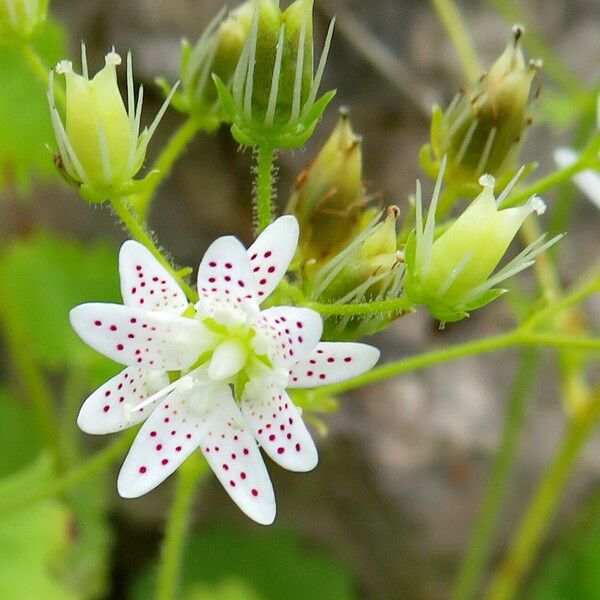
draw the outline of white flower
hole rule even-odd
[[[199,303],[191,307],[181,288],[144,246],[132,241],[124,242],[118,259],[124,305],[93,303],[78,306],[71,311],[71,323],[84,342],[127,368],[92,394],[83,405],[77,421],[82,430],[98,435],[117,431],[144,421],[118,476],[118,492],[124,497],[138,497],[150,491],[171,474],[198,447],[231,497],[246,514],[261,524],[270,524],[275,518],[275,497],[259,448],[288,471],[309,471],[316,466],[318,458],[314,443],[286,389],[324,385],[348,379],[372,368],[380,356],[376,348],[360,343],[320,343],[323,322],[317,312],[304,308],[285,306],[260,310],[259,305],[274,290],[286,272],[299,240],[297,219],[285,215],[267,228],[247,251],[235,237],[220,237],[210,246],[199,267],[198,279]]]
[[[582,192],[600,209],[600,174],[592,169],[586,169],[576,174],[572,177],[573,181]],[[568,167],[576,162],[579,157],[577,153],[570,148],[562,147],[555,150],[554,155],[555,162],[561,169]]]

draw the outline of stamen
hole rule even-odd
[[[477,173],[483,172],[487,164],[494,140],[497,132],[497,128],[495,127],[490,130],[490,131],[481,157],[477,167]]]
[[[438,293],[439,296],[443,296],[448,291],[451,286],[456,280],[461,273],[463,272],[467,265],[473,257],[473,252],[469,251],[461,260],[458,265],[454,268],[443,284],[440,287]]]
[[[467,131],[466,135],[456,156],[456,163],[460,164],[462,161],[477,127],[479,123],[477,120],[474,120]]]
[[[479,185],[491,191],[493,191],[495,187],[496,182],[495,177],[490,174],[485,174],[480,177],[478,181]]]
[[[250,119],[252,115],[252,107],[251,103],[253,92],[254,68],[255,68],[259,21],[260,5],[258,0],[255,3],[255,7],[249,40],[250,44],[248,50],[248,62],[245,82],[244,99],[244,113],[247,118]]]
[[[57,73],[62,75],[65,74],[72,72],[73,68],[72,67],[72,62],[68,60],[62,60],[56,65],[55,69]]]
[[[447,163],[447,155],[444,155],[441,164],[439,173],[435,185],[431,203],[428,212],[423,239],[423,260],[422,264],[423,274],[425,277],[429,269],[429,264],[435,229],[435,223],[436,213],[445,171]]]

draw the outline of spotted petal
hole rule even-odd
[[[276,514],[275,498],[271,482],[259,449],[241,414],[240,409],[231,397],[210,430],[204,437],[200,447],[211,467],[227,492],[243,512],[258,523],[266,525],[272,523]]]
[[[320,342],[310,354],[290,368],[290,377],[288,387],[293,388],[310,388],[334,383],[353,378],[371,369],[379,361],[380,353],[378,349],[369,345],[358,343],[334,342]]]
[[[158,400],[139,411],[131,411],[133,407],[169,384],[169,378],[165,372],[150,371],[134,367],[128,367],[99,388],[87,398],[80,410],[77,421],[79,428],[89,434],[106,434],[122,430],[132,426],[146,419],[158,403]]]
[[[138,433],[124,462],[119,474],[117,483],[119,494],[126,498],[138,497],[152,490],[173,473],[182,462],[197,448],[202,438],[219,413],[215,409],[225,397],[230,397],[231,393],[227,386],[214,386],[210,391],[211,397],[206,396],[207,388],[196,388],[183,392],[176,391],[166,398],[152,413]]]
[[[265,452],[276,462],[285,469],[298,472],[304,472],[312,470],[317,464],[318,458],[316,447],[297,409],[286,392],[282,390],[254,386],[249,390],[247,385],[242,404],[242,413],[257,440]]]
[[[270,308],[261,312],[256,319],[254,326],[272,340],[271,360],[278,366],[292,364],[304,358],[313,350],[320,339],[323,327],[320,315],[314,311],[304,308],[283,306]]]
[[[247,251],[252,264],[252,270],[257,286],[260,303],[269,296],[277,286],[285,274],[293,258],[297,247],[299,236],[299,226],[295,217],[288,215],[279,218],[265,229]]]
[[[198,290],[200,298],[199,308],[204,314],[209,315],[220,308],[238,307],[243,303],[257,306],[257,294],[254,279],[251,272],[250,261],[244,247],[238,239],[232,236],[225,236],[215,240],[208,249],[201,262],[198,274]]]
[[[149,311],[112,304],[96,303],[89,303],[75,307],[70,314],[71,323],[77,333],[86,343],[99,352],[121,364],[162,371],[185,369],[193,364],[203,350],[205,343],[204,334],[205,328],[199,323],[191,319],[172,316],[159,312]]]
[[[125,305],[150,310],[157,310],[176,315],[181,315],[186,309],[188,305],[188,300],[176,281],[149,251],[144,245],[132,240],[127,240],[121,247],[119,258],[119,268],[121,284],[121,293]]]

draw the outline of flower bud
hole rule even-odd
[[[302,269],[306,295],[312,300],[322,303],[348,304],[397,298],[402,290],[403,258],[397,249],[396,222],[399,216],[399,209],[394,206],[388,208],[386,216],[383,220],[373,209],[366,211],[363,216],[356,235],[349,245],[322,266],[317,267],[315,261],[308,261]],[[329,317],[324,322],[324,335],[326,339],[354,339],[374,333],[386,327],[397,315],[387,313],[348,317]]]
[[[232,124],[232,133],[240,144],[251,146],[259,145],[274,148],[291,148],[300,146],[309,138],[326,107],[333,97],[334,92],[329,92],[317,100],[317,95],[324,69],[333,31],[333,21],[330,27],[318,67],[313,77],[313,0],[296,0],[283,12],[276,0],[253,0],[253,13],[247,38],[233,76],[231,90],[217,72],[214,77],[223,109]]]
[[[115,194],[123,195],[132,191],[133,179],[142,166],[148,144],[171,99],[169,95],[151,126],[140,133],[140,124],[143,92],[141,87],[138,95],[137,106],[134,94],[131,55],[128,54],[127,69],[128,109],[126,109],[117,84],[116,67],[121,64],[121,57],[113,51],[106,55],[104,68],[89,80],[84,46],[82,46],[83,75],[75,74],[71,61],[61,61],[55,69],[56,73],[64,75],[66,80],[66,126],[62,121],[55,105],[53,93],[53,71],[51,75],[48,96],[53,124],[59,151],[60,163],[70,178],[78,184],[84,197],[90,201],[100,201]]]
[[[536,72],[542,63],[538,61],[525,62],[520,41],[524,29],[515,25],[513,39],[489,70],[471,90],[461,90],[444,113],[439,107],[434,107],[431,129],[431,143],[423,149],[421,156],[424,169],[433,177],[437,177],[442,158],[447,155],[446,182],[473,188],[481,175],[486,172],[497,178],[510,179],[514,174],[521,145],[526,131],[531,121],[527,113],[532,83]]]
[[[12,44],[22,42],[28,40],[35,32],[40,24],[46,19],[49,0],[0,0],[0,44]]]
[[[299,255],[303,261],[314,259],[319,264],[341,251],[357,234],[360,218],[364,210],[365,199],[362,178],[362,163],[361,140],[353,131],[347,113],[343,111],[337,125],[329,138],[319,152],[316,158],[299,176],[287,208],[287,212],[295,215],[300,223]]]
[[[467,208],[439,237],[435,238],[435,212],[443,175],[441,171],[426,222],[423,226],[420,186],[417,186],[417,224],[415,232],[410,236],[406,251],[406,275],[404,285],[405,292],[413,304],[426,304],[433,315],[441,321],[456,321],[468,316],[468,312],[485,305],[506,291],[492,288],[499,283],[533,264],[533,259],[550,245],[556,242],[560,236],[544,244],[544,235],[494,275],[492,275],[527,216],[533,212],[541,214],[546,210],[543,201],[535,196],[522,206],[512,208],[500,209],[516,181],[516,177],[496,200],[494,193],[495,178],[485,174],[480,180],[483,190]]]
[[[245,3],[232,10],[225,16],[226,9],[221,10],[209,24],[193,47],[186,39],[182,40],[180,79],[182,83],[181,90],[173,96],[173,107],[186,114],[193,114],[204,130],[213,130],[221,123],[224,117],[211,75],[215,73],[223,82],[230,83],[247,39],[254,11],[254,0],[247,0]],[[162,87],[166,96],[172,90],[164,79],[158,79],[157,83]]]

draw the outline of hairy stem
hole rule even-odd
[[[266,228],[273,220],[273,180],[274,158],[274,149],[263,146],[259,146],[257,150],[256,187],[255,210],[255,216],[257,228],[257,234]]]
[[[532,565],[545,533],[555,512],[565,486],[583,446],[594,430],[600,415],[600,393],[596,393],[589,401],[586,407],[569,423],[568,428],[548,468],[541,481],[501,564],[485,596],[485,600],[511,600],[521,588],[522,582]]]
[[[451,596],[452,600],[470,600],[476,593],[491,550],[492,542],[502,504],[505,497],[518,442],[531,389],[534,382],[539,353],[536,349],[528,348],[523,351],[517,375],[511,392],[506,419],[498,452],[494,460],[477,519]]]
[[[171,265],[158,248],[152,238],[139,218],[130,207],[125,199],[121,198],[111,199],[111,204],[116,214],[120,219],[133,238],[144,245],[167,271],[174,277],[186,294],[189,300],[193,302],[197,301],[198,297],[197,293]]]
[[[175,600],[180,597],[178,593],[178,586],[183,556],[186,533],[190,512],[197,487],[203,477],[208,471],[208,464],[198,456],[192,456],[179,468],[175,494],[167,524],[161,552],[161,559],[157,579],[157,585],[156,600]]]
[[[477,81],[484,71],[474,46],[470,35],[467,29],[454,0],[431,0],[438,14],[440,20],[444,26],[457,54],[468,83],[471,84]]]
[[[386,312],[399,313],[408,311],[412,309],[412,305],[409,299],[405,296],[381,301],[374,301],[365,303],[349,304],[332,304],[311,302],[305,304],[305,306],[325,316],[353,316],[368,315]]]
[[[199,121],[193,117],[188,117],[184,123],[178,127],[167,143],[154,163],[151,170],[157,172],[151,177],[150,177],[140,193],[132,199],[133,206],[141,217],[146,220],[150,204],[156,191],[170,173],[174,164],[200,129]]]

